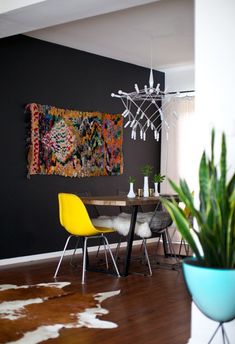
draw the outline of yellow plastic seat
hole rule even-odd
[[[105,247],[107,246],[109,252],[116,271],[117,275],[120,276],[118,269],[111,250],[107,239],[104,234],[107,233],[113,232],[115,231],[109,228],[94,227],[91,221],[85,206],[82,201],[77,195],[68,193],[58,193],[59,207],[59,216],[61,225],[65,228],[66,231],[70,234],[66,241],[63,252],[58,263],[54,277],[55,279],[58,272],[66,250],[69,241],[73,236],[78,237],[82,237],[84,241],[83,248],[83,257],[82,280],[82,284],[84,284],[85,278],[86,263],[87,253],[87,240],[90,238],[98,238],[102,239]]]

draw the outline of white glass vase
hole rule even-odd
[[[159,196],[158,188],[158,184],[156,181],[154,184],[154,190],[155,188],[154,195],[155,197]]]
[[[149,197],[149,187],[148,176],[144,176],[144,181],[143,196],[145,197]]]
[[[128,198],[135,198],[136,196],[134,190],[134,186],[133,188],[134,184],[132,183],[130,183],[130,187],[129,192],[127,195]]]

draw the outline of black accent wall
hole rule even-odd
[[[117,189],[128,190],[128,176],[133,175],[137,178],[136,187],[143,187],[143,177],[140,173],[140,167],[147,163],[153,165],[156,172],[160,170],[160,143],[155,142],[152,135],[148,135],[147,142],[130,140],[130,131],[125,129],[123,146],[124,156],[124,174],[120,176],[92,177],[84,178],[72,178],[57,176],[44,176],[36,175],[27,180],[26,157],[26,143],[27,119],[23,109],[27,103],[33,102],[84,111],[93,111],[97,110],[102,112],[119,113],[123,111],[122,103],[117,99],[111,98],[110,94],[119,90],[132,91],[136,81],[141,87],[148,83],[149,70],[145,68],[54,44],[20,35],[0,40],[0,93],[1,97],[0,108],[1,123],[0,128],[1,165],[0,174],[1,188],[0,259],[57,251],[62,250],[66,234],[59,224],[57,193],[61,192],[82,193],[88,191],[95,195],[108,194],[115,194]],[[155,82],[160,84],[164,89],[164,73],[154,71]],[[117,213],[118,209],[99,208],[100,213],[110,212]],[[110,239],[115,241],[116,237]]]

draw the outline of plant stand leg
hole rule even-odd
[[[211,343],[219,329],[221,326],[221,322],[216,329],[208,343],[209,344]]]
[[[230,342],[227,335],[225,330],[224,327],[223,322],[221,325],[222,332],[223,342],[224,343],[230,344]]]
[[[227,335],[223,325],[223,321],[222,323],[219,323],[219,324],[212,336],[208,343],[208,344],[212,343],[212,341],[215,337],[219,329],[221,328],[223,341],[223,344],[230,344],[230,342]]]

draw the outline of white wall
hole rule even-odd
[[[204,139],[200,141],[203,147],[209,147],[209,135],[212,127],[215,127],[218,141],[223,130],[227,134],[228,146],[228,157],[230,169],[234,171],[235,165],[235,117],[234,94],[235,62],[235,0],[196,0],[196,14],[195,41],[196,53],[195,57],[196,61],[196,77],[195,81],[197,90],[196,105],[197,125],[198,131]]]
[[[178,182],[180,177],[190,180],[191,174],[191,165],[188,163],[187,158],[189,154],[188,148],[189,148],[188,144],[183,143],[190,138],[189,121],[190,114],[193,110],[193,104],[189,101],[184,101],[181,105],[177,101],[169,107],[169,115],[167,120],[170,125],[169,134],[167,138],[166,132],[163,127],[162,133],[161,160],[161,174],[165,175],[169,178],[177,182]],[[179,66],[181,67],[170,68],[163,70],[165,73],[165,87],[167,91],[186,91],[195,89],[194,80],[194,65]],[[161,184],[161,193],[171,193],[172,191],[167,179]],[[175,120],[171,113],[175,108],[178,111],[179,119]],[[184,134],[184,139],[182,139],[182,130]],[[183,115],[184,121],[180,121]]]
[[[194,90],[195,86],[194,75],[194,65],[183,65],[185,66],[174,67],[161,70],[161,71],[165,72],[165,87],[167,91],[179,91],[190,90]]]
[[[216,131],[216,143],[217,161],[220,148],[220,143],[222,130],[226,133],[228,154],[228,159],[229,173],[232,174],[235,168],[235,117],[234,94],[235,66],[235,0],[195,0],[195,85],[196,95],[195,99],[196,105],[188,148],[191,153],[187,158],[191,168],[191,177],[194,182],[194,188],[196,192],[198,191],[197,179],[199,160],[204,149],[209,151],[210,147],[210,137],[212,126]],[[207,344],[217,324],[207,318],[192,303],[191,332],[191,337],[188,344]],[[193,78],[189,70],[184,71],[179,68],[177,74],[177,69],[173,70],[166,70],[166,86],[170,92],[179,89],[191,88]],[[231,344],[235,344],[235,321],[226,324],[226,326]],[[162,166],[164,166],[165,152],[167,145],[164,136],[162,139]],[[219,335],[213,340],[213,344],[222,344],[222,337]]]
[[[195,0],[195,83],[196,93],[194,130],[192,133],[192,139],[194,143],[192,147],[192,156],[191,163],[195,166],[197,166],[203,149],[210,150],[210,135],[212,126],[216,129],[217,143],[216,149],[218,158],[218,153],[220,149],[220,142],[222,130],[226,133],[227,137],[228,161],[230,174],[234,172],[235,166],[235,118],[234,95],[235,59],[235,0]],[[205,317],[193,305],[192,310],[191,335],[190,344],[203,344],[208,342],[217,324]],[[228,333],[231,344],[235,344],[235,323],[234,321],[226,325],[229,327]],[[222,343],[221,336],[217,335],[212,344],[218,344]]]
[[[193,103],[190,99],[180,104],[176,98],[175,102],[172,102],[165,114],[170,127],[168,138],[164,126],[162,130],[161,141],[161,173],[167,177],[161,185],[161,193],[172,193],[172,190],[168,181],[168,178],[178,182],[180,177],[185,177],[190,183],[191,171],[191,166],[188,162],[187,158],[185,159],[189,154],[188,145],[183,143],[188,140],[190,121],[191,114],[190,113],[193,109]],[[186,65],[184,66],[170,68],[163,70],[165,73],[165,85],[166,91],[183,91],[194,90],[194,65]],[[180,242],[181,238],[175,226],[172,226],[170,232],[171,236],[174,233],[172,237],[173,242]],[[175,108],[178,112],[179,118],[177,121],[172,114],[172,113]],[[182,131],[184,134],[184,139],[182,139]],[[184,117],[182,122],[182,116]]]

